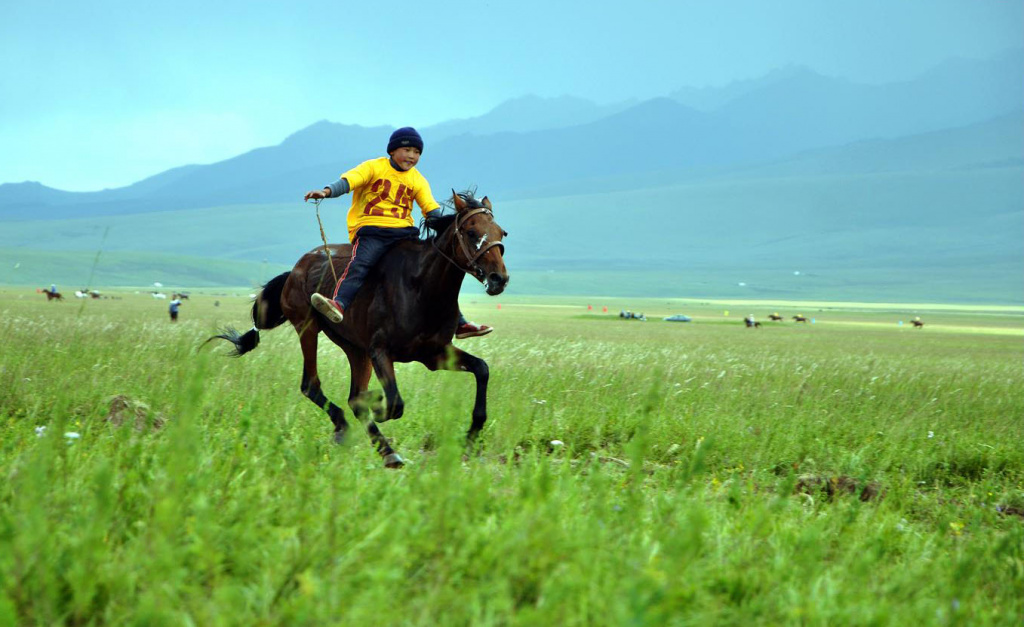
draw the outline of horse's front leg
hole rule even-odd
[[[375,349],[371,351],[370,358],[374,371],[384,390],[386,405],[384,416],[379,418],[375,416],[375,421],[380,422],[401,418],[404,413],[404,402],[399,392],[394,370],[394,363],[391,357],[383,349]]]
[[[472,415],[472,422],[467,434],[467,444],[473,444],[483,427],[487,419],[487,389],[489,377],[489,369],[487,363],[482,359],[455,347],[449,344],[437,355],[434,365],[428,365],[432,371],[440,369],[458,371],[466,371],[472,373],[476,380],[476,395]]]

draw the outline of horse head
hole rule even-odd
[[[454,259],[457,265],[485,285],[487,293],[491,296],[501,294],[510,279],[503,259],[504,245],[501,240],[508,234],[494,220],[491,203],[487,197],[478,200],[470,193],[457,193],[453,191],[453,204],[457,213],[452,227],[454,243]]]

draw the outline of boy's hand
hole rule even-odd
[[[307,192],[304,197],[304,202],[312,199],[316,200],[330,197],[329,191],[325,189],[315,190]]]

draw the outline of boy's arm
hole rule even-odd
[[[374,159],[362,163],[358,166],[342,174],[338,180],[321,189],[308,192],[305,196],[305,200],[327,198],[340,196],[359,188],[373,178],[374,166]]]
[[[324,188],[328,192],[326,197],[337,197],[348,193],[351,191],[348,180],[345,178],[341,178],[333,182]]]
[[[415,198],[416,203],[420,206],[422,212],[425,217],[439,208],[440,204],[433,197],[429,184],[425,178],[421,177],[421,184],[418,188]],[[440,215],[435,213],[435,216]]]
[[[336,197],[349,193],[350,189],[347,179],[342,178],[326,186],[319,190],[313,190],[306,193],[304,200],[329,198]]]

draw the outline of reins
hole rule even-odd
[[[468,267],[463,267],[452,257],[448,255],[438,247],[436,237],[431,240],[434,248],[439,254],[457,268],[473,276],[481,283],[485,282],[485,273],[477,264],[478,260],[491,249],[495,247],[500,247],[503,254],[505,245],[500,241],[492,242],[484,246],[479,246],[475,254],[470,251],[461,230],[463,224],[472,216],[483,213],[493,218],[492,212],[484,207],[479,207],[456,216],[454,224],[454,238],[468,261]],[[330,251],[319,211],[321,199],[314,199],[316,214],[327,262],[330,267],[335,284],[337,286],[337,276],[334,268],[332,255]]]
[[[493,214],[490,210],[480,207],[458,215],[453,225],[455,230],[454,238],[459,245],[468,262],[468,267],[463,267],[454,259],[443,252],[437,245],[436,237],[432,239],[432,245],[439,254],[459,269],[474,276],[479,282],[484,283],[484,271],[475,263],[491,249],[500,246],[503,254],[505,245],[499,241],[493,242],[478,248],[476,254],[471,253],[461,230],[462,225],[469,218],[480,213],[484,213],[493,218]]]
[[[313,199],[315,206],[317,219],[319,227],[327,264],[330,266],[335,286],[337,285],[337,277],[333,262],[333,257],[330,251],[321,218],[319,212],[319,207],[322,199]],[[307,313],[304,325],[299,332],[300,337],[313,321],[313,314],[314,310],[311,306]],[[316,290],[317,292],[321,287],[326,274],[321,271]],[[258,324],[253,328],[257,329]]]
[[[334,268],[332,255],[328,246],[324,229],[319,212],[319,207],[322,199],[314,199],[314,202],[316,210],[316,215],[318,222],[325,253],[327,257],[327,262],[331,269],[334,280],[334,284],[337,285],[337,276]]]

